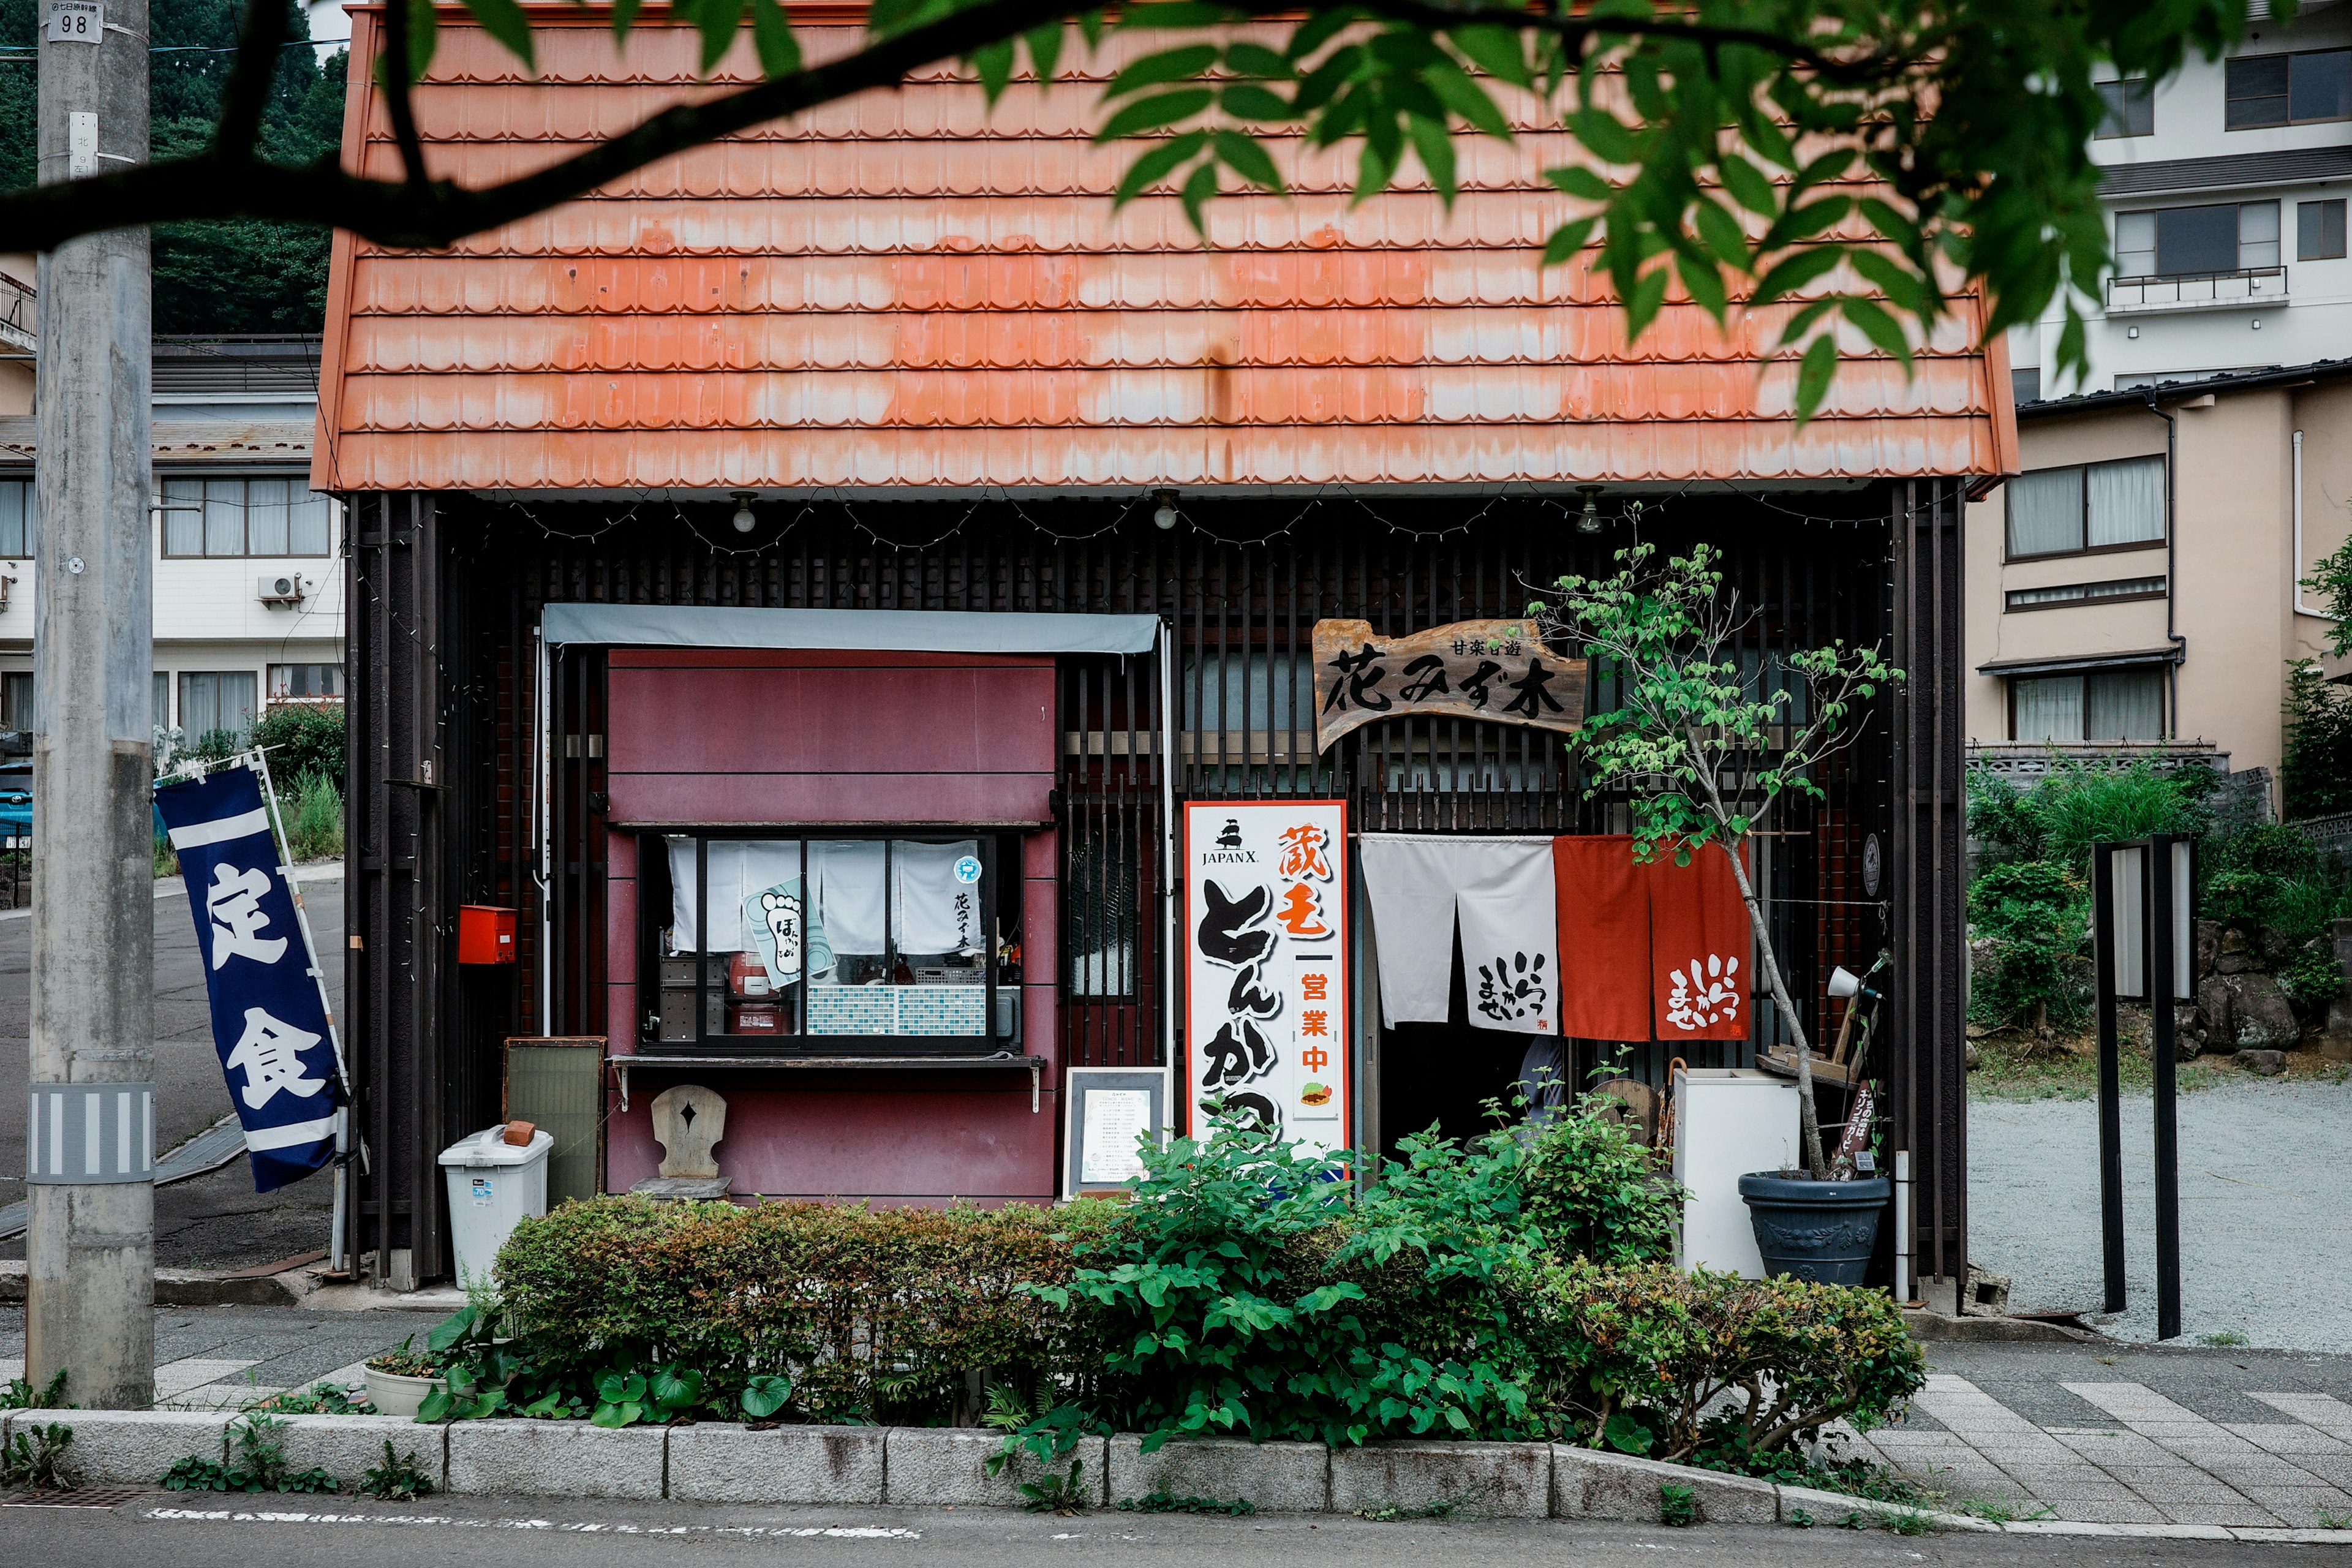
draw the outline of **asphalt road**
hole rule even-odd
[[[2342,1548],[2209,1542],[1958,1535],[1930,1538],[1782,1527],[1664,1529],[1546,1521],[1377,1523],[1353,1519],[1281,1516],[1236,1520],[1096,1512],[1065,1520],[988,1510],[745,1509],[551,1500],[520,1508],[514,1501],[434,1499],[413,1506],[295,1496],[263,1499],[152,1495],[110,1510],[0,1509],[0,1566],[151,1562],[195,1568],[333,1564],[337,1568],[412,1568],[415,1563],[464,1561],[472,1568],[537,1568],[541,1565],[791,1563],[820,1568],[1188,1568],[1231,1562],[1263,1568],[1429,1568],[1433,1564],[1580,1568],[1662,1557],[1728,1568],[1910,1568],[1914,1564],[2101,1568],[2124,1564],[2342,1564]]]
[[[248,1170],[241,1159],[208,1176],[160,1189],[157,1195],[157,1262],[166,1268],[240,1268],[289,1257],[324,1246],[331,1204],[331,1178],[324,1173],[270,1194],[255,1194]],[[154,906],[154,1073],[157,1089],[157,1152],[163,1153],[233,1110],[213,1042],[202,962],[186,900],[176,879],[159,886]],[[25,1127],[22,1118],[28,1085],[29,942],[36,910],[0,913],[0,1205],[22,1198]],[[342,1013],[343,880],[318,874],[330,867],[304,870],[304,897],[339,1020]],[[22,1258],[22,1239],[0,1244],[0,1258]]]

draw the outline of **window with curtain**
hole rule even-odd
[[[2084,470],[2086,507],[2085,542],[2092,549],[2158,542],[2164,538],[2164,461],[2158,457],[2092,465]]]
[[[38,522],[36,487],[31,480],[0,480],[0,557],[21,558],[34,556],[37,551]]]
[[[868,1040],[877,1050],[927,1037],[937,1050],[994,1049],[1001,1032],[988,1017],[989,987],[1017,985],[1017,973],[998,973],[998,943],[1014,925],[997,906],[996,841],[989,837],[755,838],[672,834],[662,838],[658,865],[669,886],[667,900],[650,889],[639,905],[661,978],[652,1038],[669,1045],[773,1043],[830,1051]],[[657,840],[644,840],[648,862]]]
[[[2005,485],[2008,511],[2008,553],[2011,558],[2066,552],[2082,549],[2083,471],[2077,467],[2020,474]]]
[[[338,664],[274,664],[268,667],[268,693],[271,700],[310,700],[338,698],[343,695],[342,667]]]
[[[2165,537],[2165,459],[2151,457],[2031,472],[2013,479],[2005,487],[2008,506],[2007,554],[2011,560],[2095,550],[2126,549],[2162,542]]]
[[[2163,739],[2165,674],[2160,668],[2013,678],[2011,682],[2013,739],[2021,743],[2143,742]]]
[[[183,672],[179,679],[180,728],[192,743],[215,731],[226,731],[241,742],[248,736],[255,716],[257,682],[253,670],[212,672]]]
[[[2298,260],[2340,258],[2347,256],[2347,200],[2341,199],[2300,202],[2297,206],[2298,229],[2297,256]]]
[[[34,674],[28,670],[0,675],[0,727],[20,731],[31,730],[33,720],[34,694]]]
[[[163,552],[166,557],[262,557],[325,556],[331,552],[332,499],[309,490],[299,480],[270,479],[200,479],[166,477],[161,483]]]

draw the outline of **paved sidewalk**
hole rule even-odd
[[[2352,1521],[2352,1366],[2342,1358],[2211,1352],[2111,1352],[2095,1347],[1931,1347],[1931,1381],[1903,1424],[1856,1441],[1947,1500],[1943,1507],[1999,1518],[2114,1524],[2336,1528]]]
[[[347,1384],[362,1381],[364,1361],[414,1334],[419,1343],[448,1310],[310,1310],[294,1308],[226,1307],[158,1310],[156,1315],[157,1408],[236,1409],[289,1387],[307,1387],[320,1380]],[[0,1382],[24,1375],[24,1315],[21,1306],[0,1310]]]

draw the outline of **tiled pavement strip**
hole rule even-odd
[[[2105,1427],[2042,1427],[2014,1412],[1962,1375],[1935,1373],[1913,1406],[1942,1429],[1899,1426],[1853,1441],[1945,1497],[1948,1510],[1985,1503],[1998,1516],[2114,1524],[2335,1528],[2352,1517],[2352,1405],[2324,1394],[2251,1392],[2245,1395],[2281,1413],[2280,1422],[2221,1423],[2208,1419],[2137,1382],[2062,1382],[2058,1386],[2114,1418]]]

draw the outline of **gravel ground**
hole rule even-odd
[[[2254,1080],[2230,1083],[2179,1098],[2179,1111],[2184,1340],[2238,1334],[2252,1346],[2311,1352],[2352,1352],[2352,1302],[2346,1270],[2352,1245],[2352,1085]],[[2012,1308],[2096,1310],[2103,1303],[2095,1101],[1969,1102],[1969,1244],[1977,1266],[2012,1277]],[[2147,1342],[2155,1337],[2151,1098],[2142,1093],[2122,1100],[2128,1310],[2112,1320],[2085,1317],[2118,1338]]]

